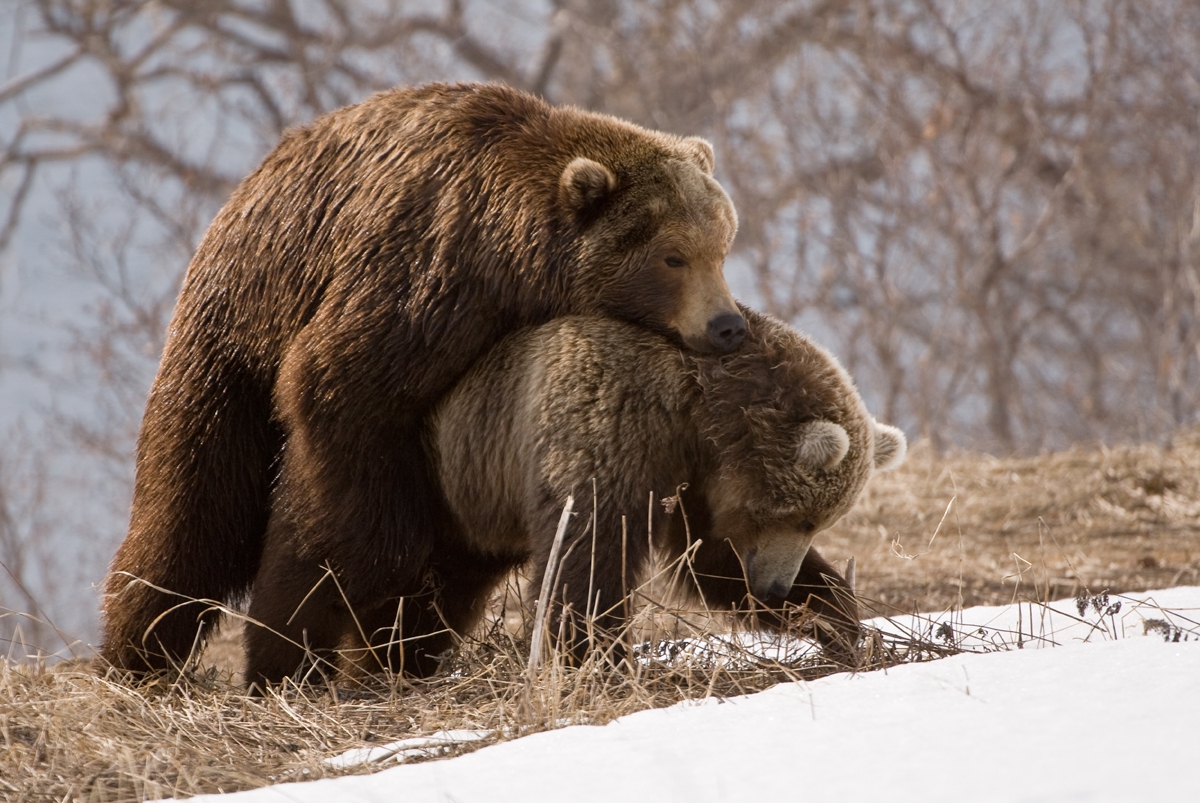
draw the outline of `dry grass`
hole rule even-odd
[[[1020,597],[1040,601],[1074,596],[1082,590],[1124,592],[1200,583],[1200,427],[1178,432],[1170,446],[1132,445],[1098,450],[1081,448],[1036,457],[1000,459],[970,454],[934,457],[923,442],[916,445],[903,467],[873,479],[857,508],[822,538],[823,551],[830,559],[856,556],[859,594],[879,602],[880,613],[947,610],[962,606],[1008,603]]]
[[[567,724],[601,724],[634,711],[710,696],[726,697],[761,690],[783,681],[815,678],[839,670],[806,645],[791,645],[793,654],[767,660],[724,634],[716,637],[726,657],[716,658],[710,649],[660,649],[635,662],[633,671],[617,671],[594,662],[579,669],[567,667],[554,655],[532,680],[526,671],[529,643],[496,628],[450,657],[442,675],[428,681],[338,678],[329,686],[290,686],[263,699],[249,698],[228,671],[210,667],[183,677],[134,688],[82,661],[46,666],[0,665],[0,799],[13,802],[63,800],[124,801],[253,788],[282,781],[303,780],[369,771],[373,765],[332,766],[326,761],[350,749],[454,729],[485,731],[484,739],[436,750],[437,755],[453,755],[504,739]],[[881,649],[871,662],[874,666],[930,657],[915,643],[898,650]],[[237,654],[235,643],[227,636],[213,645],[218,653]],[[932,655],[947,651],[929,644]]]
[[[564,723],[603,723],[621,715],[686,699],[741,694],[838,670],[814,651],[791,644],[770,660],[736,634],[702,633],[706,617],[651,606],[638,620],[639,634],[657,645],[623,672],[592,664],[573,670],[554,657],[531,679],[528,672],[529,639],[519,633],[520,611],[511,608],[489,630],[447,659],[444,674],[427,682],[337,679],[331,687],[293,687],[265,699],[246,698],[240,686],[237,627],[229,627],[207,650],[200,671],[136,689],[104,675],[88,662],[0,663],[0,799],[7,801],[93,800],[122,801],[252,788],[282,781],[368,771],[368,764],[339,769],[325,761],[348,749],[452,729],[485,730],[485,739],[433,750],[446,755]],[[1180,433],[1171,447],[1135,446],[1002,460],[966,454],[938,459],[919,443],[902,469],[876,478],[858,508],[820,541],[827,558],[856,557],[859,592],[879,611],[948,610],[963,605],[1057,598],[1106,589],[1115,593],[1200,581],[1200,429]],[[956,648],[915,636],[871,639],[864,659],[867,669],[936,657]]]

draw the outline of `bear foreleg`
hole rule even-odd
[[[815,615],[810,632],[830,657],[845,663],[852,662],[862,635],[859,604],[854,592],[841,574],[813,548],[810,547],[785,603],[803,608]]]
[[[830,657],[848,663],[854,656],[861,632],[857,599],[842,575],[813,548],[809,548],[788,596],[782,600],[752,600],[741,562],[728,542],[717,544],[702,543],[692,559],[692,577],[706,604],[713,609],[724,608],[751,614],[758,626],[779,632],[795,632],[787,608],[798,608],[812,615],[800,617],[802,635],[814,637]]]
[[[633,523],[611,514],[612,510],[637,510],[644,502],[619,505],[600,503],[598,518],[591,516],[591,491],[575,496],[588,500],[577,508],[566,531],[557,567],[548,565],[550,542],[556,529],[558,515],[544,516],[538,530],[547,540],[536,555],[532,589],[537,593],[545,572],[551,571],[556,582],[552,588],[551,613],[547,622],[551,642],[565,648],[568,660],[578,665],[583,663],[591,652],[611,653],[613,664],[619,663],[625,655],[621,639],[629,614],[628,594],[631,584],[643,575],[649,559],[649,548],[644,522],[640,516]]]

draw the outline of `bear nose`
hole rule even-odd
[[[738,313],[727,313],[719,316],[710,321],[707,326],[707,333],[710,341],[719,352],[728,352],[737,349],[743,342],[746,334],[745,319]]]
[[[791,589],[789,584],[779,581],[775,581],[764,593],[756,595],[763,604],[770,608],[776,608],[782,606],[788,595]]]

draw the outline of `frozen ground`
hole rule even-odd
[[[1089,606],[1081,615],[1074,600],[1043,607],[974,608],[954,616],[897,623],[927,629],[948,623],[940,635],[975,650],[1004,643],[1011,648],[861,674],[842,674],[807,683],[784,684],[758,694],[721,701],[694,702],[631,715],[601,727],[569,727],[498,744],[456,758],[397,766],[369,775],[276,786],[218,798],[223,803],[455,801],[459,803],[641,800],[664,801],[888,801],[1198,801],[1200,790],[1200,588],[1192,587],[1117,597]],[[368,755],[346,755],[344,761],[410,756],[436,743],[415,741]],[[479,737],[474,732],[452,732],[444,738],[464,741]]]

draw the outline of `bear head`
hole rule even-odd
[[[899,429],[876,421],[868,412],[849,375],[832,355],[786,325],[744,309],[748,321],[746,345],[739,353],[719,358],[699,358],[694,361],[704,397],[702,431],[715,453],[716,469],[703,490],[712,516],[713,533],[727,541],[743,565],[750,592],[766,604],[775,604],[787,595],[815,536],[850,510],[872,473],[899,465],[906,452],[906,438]]]
[[[723,276],[723,266],[737,229],[737,217],[729,197],[713,176],[713,148],[697,137],[679,137],[641,129],[618,120],[591,115],[604,120],[603,137],[584,138],[559,174],[558,202],[567,226],[575,230],[579,251],[577,264],[587,267],[573,282],[572,294],[578,299],[597,300],[592,312],[619,317],[675,337],[694,352],[725,353],[738,349],[745,335],[745,322]]]

